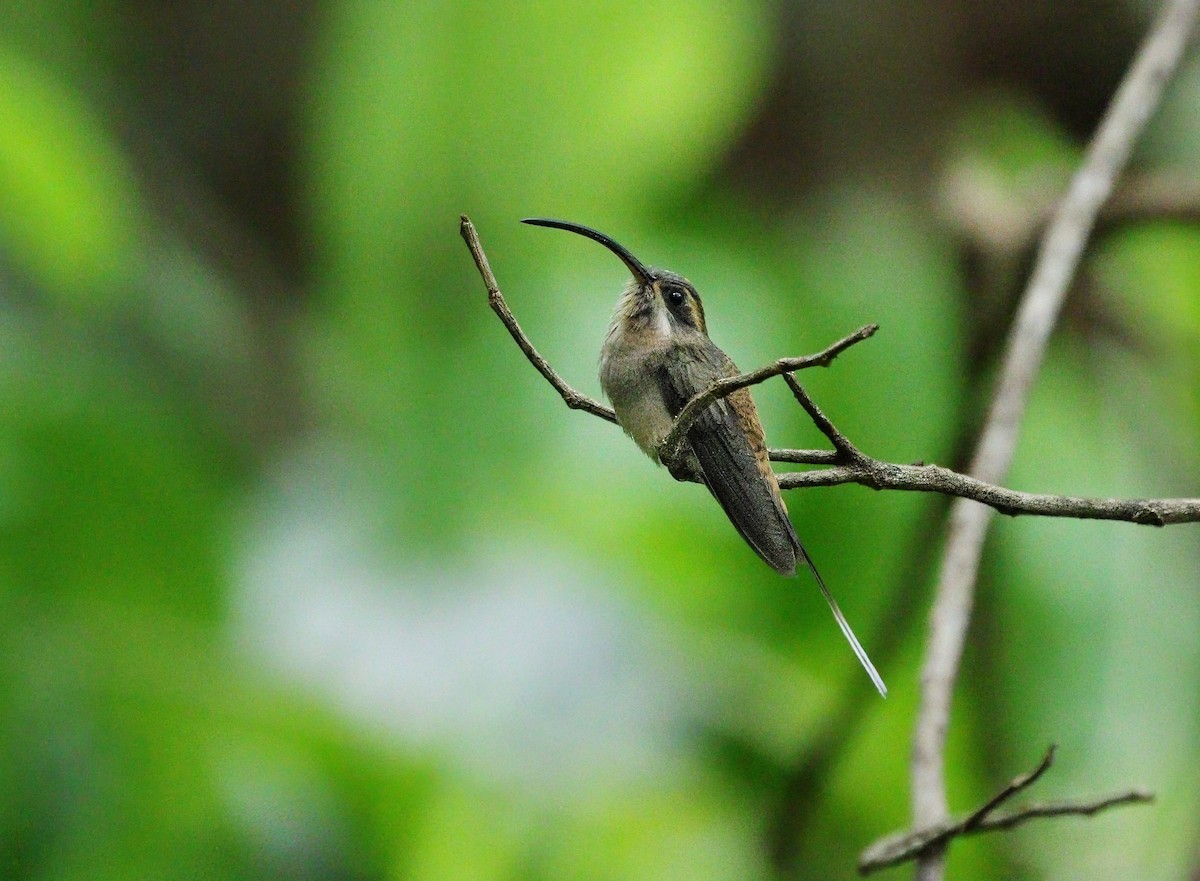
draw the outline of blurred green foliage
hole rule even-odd
[[[288,170],[302,266],[287,265],[262,242],[270,236],[223,205],[209,153],[223,137],[183,95],[142,101],[168,60],[161,11],[137,4],[1,3],[0,66],[0,878],[704,879],[848,876],[861,847],[908,821],[907,764],[928,595],[941,538],[940,500],[845,486],[791,494],[796,526],[892,689],[878,702],[806,576],[783,581],[760,565],[701,488],[673,483],[610,425],[566,410],[492,317],[456,229],[461,211],[473,216],[511,306],[542,351],[579,388],[598,396],[595,360],[624,271],[602,248],[515,222],[528,214],[560,216],[604,228],[647,261],[686,273],[704,295],[712,335],[744,368],[815,349],[869,321],[883,330],[805,382],[827,413],[867,452],[896,461],[961,459],[976,424],[1027,250],[982,265],[936,189],[962,168],[1004,223],[1041,212],[1081,154],[1080,142],[1032,92],[994,84],[947,92],[922,184],[844,167],[765,207],[731,169],[777,106],[791,38],[775,5],[684,0],[643,4],[372,3],[348,0],[319,7],[286,103]],[[955,845],[951,877],[1179,877],[1193,861],[1200,820],[1200,656],[1196,529],[1027,520],[995,524],[950,735],[951,804],[969,808],[1058,742],[1060,763],[1039,794],[1083,795],[1139,784],[1158,792],[1157,806]],[[1096,244],[1038,385],[1011,485],[1040,491],[1103,495],[1196,495],[1200,442],[1200,227],[1158,219],[1111,229]],[[1195,66],[1173,92],[1152,137],[1155,167],[1193,172]],[[781,385],[755,391],[772,442],[801,448],[822,442]],[[175,156],[166,119],[206,134]],[[253,79],[230,47],[222,82]],[[220,41],[179,67],[224,60]],[[800,773],[831,744],[812,779]]]

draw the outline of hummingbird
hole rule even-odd
[[[651,459],[660,465],[659,448],[683,406],[717,380],[740,374],[735,364],[709,337],[701,298],[693,285],[678,273],[647,267],[627,249],[597,229],[570,222],[546,218],[526,218],[523,223],[569,231],[596,241],[620,258],[633,277],[619,299],[600,353],[600,383],[620,426]],[[667,463],[674,478],[705,485],[749,547],[776,572],[793,577],[800,560],[810,569],[844,636],[882,696],[887,689],[799,539],[790,519],[769,459],[764,432],[748,388],[743,388],[713,402],[691,423],[678,461]]]

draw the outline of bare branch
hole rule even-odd
[[[474,227],[467,215],[461,215],[460,233],[471,253],[488,292],[489,305],[498,316],[528,360],[560,395],[569,408],[582,410],[613,423],[617,422],[615,414],[611,409],[572,388],[555,372],[548,362],[536,349],[520,327],[502,295]]]
[[[816,426],[830,441],[834,447],[838,457],[836,461],[840,464],[857,464],[867,461],[867,457],[858,450],[846,436],[839,431],[812,400],[793,375],[785,374],[784,378],[797,401],[810,417]]]
[[[1135,142],[1160,101],[1164,88],[1177,66],[1194,26],[1200,0],[1172,0],[1164,5],[1106,113],[1081,165],[1044,235],[1035,267],[1014,321],[997,388],[969,473],[988,483],[1001,483],[1008,473],[1031,386],[1039,370],[1045,348],[1101,206],[1109,196]],[[971,613],[978,565],[991,514],[988,509],[960,500],[951,512],[946,549],[931,616],[931,627],[921,679],[921,699],[913,744],[912,775],[914,825],[929,828],[948,818],[944,773],[944,750],[951,698]],[[945,871],[942,847],[927,850],[918,861],[917,876],[922,881],[940,881]]]
[[[792,489],[853,483],[879,490],[935,492],[983,503],[1001,513],[1012,516],[1025,515],[1118,521],[1155,526],[1200,522],[1200,498],[1156,499],[1114,499],[1077,497],[1021,492],[992,485],[934,464],[896,464],[884,462],[860,454],[860,458],[852,463],[821,470],[779,474],[780,489]],[[797,461],[785,456],[794,451],[780,450],[778,461]]]
[[[1148,791],[1135,789],[1088,801],[1069,800],[1031,804],[1014,812],[989,818],[968,829],[963,826],[963,820],[948,820],[937,826],[914,832],[902,832],[880,840],[869,847],[860,857],[858,868],[863,875],[923,857],[933,850],[943,848],[953,838],[987,832],[1008,830],[1031,820],[1067,816],[1091,816],[1113,807],[1154,802],[1154,795]]]
[[[780,375],[786,376],[795,371],[812,367],[826,367],[841,353],[852,346],[872,336],[878,329],[878,324],[870,324],[863,327],[832,344],[820,352],[812,355],[779,359],[771,364],[755,370],[717,381],[687,402],[675,418],[671,430],[659,446],[660,458],[665,462],[676,460],[688,431],[699,414],[715,401],[736,391]]]
[[[995,810],[1017,794],[1037,782],[1052,767],[1056,753],[1056,746],[1052,743],[1037,766],[1031,771],[1014,779],[1004,786],[1000,791],[967,817],[963,824],[964,831],[969,831],[978,827]]]
[[[932,852],[941,852],[952,839],[985,832],[1007,830],[1034,819],[1068,816],[1092,816],[1111,807],[1153,801],[1153,794],[1143,790],[1135,789],[1096,799],[1035,803],[1009,813],[993,816],[995,811],[1017,794],[1033,785],[1053,764],[1055,750],[1052,745],[1034,770],[1013,780],[975,811],[962,817],[915,830],[898,832],[878,840],[863,851],[858,864],[859,872],[864,875],[905,862],[922,858]]]
[[[1048,818],[1064,816],[1091,816],[1113,807],[1129,804],[1139,804],[1152,803],[1156,797],[1149,790],[1134,789],[1089,801],[1077,800],[1065,800],[1056,802],[1034,803],[1011,814],[990,818],[971,831],[994,831],[1011,829],[1031,819]]]

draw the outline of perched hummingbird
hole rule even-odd
[[[709,339],[701,298],[689,281],[674,272],[649,268],[609,236],[580,224],[544,218],[527,218],[524,223],[570,231],[596,241],[617,255],[633,275],[619,300],[600,355],[600,381],[622,428],[656,464],[661,444],[684,405],[716,381],[740,373],[730,358]],[[748,388],[716,400],[697,417],[687,432],[682,463],[670,466],[673,477],[705,484],[744,540],[769,565],[784,576],[794,576],[799,559],[811,569],[845,637],[880,693],[886,696],[886,687],[849,626],[793,528],[768,456],[763,430]]]

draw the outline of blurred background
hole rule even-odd
[[[850,877],[862,846],[909,821],[907,764],[919,665],[946,501],[848,486],[791,493],[797,528],[892,691],[878,699],[808,577],[780,579],[752,555],[702,488],[672,482],[611,425],[563,407],[494,318],[457,228],[462,211],[473,217],[511,308],[568,382],[597,397],[596,358],[625,270],[608,252],[581,238],[518,224],[531,214],[598,226],[644,259],[686,274],[704,295],[712,337],[744,368],[816,350],[866,322],[879,322],[879,335],[803,381],[829,415],[871,455],[964,465],[1041,222],[1065,183],[1154,10],[1141,2],[660,2],[545,3],[0,0],[0,871],[9,879],[772,879]],[[1200,535],[1196,528],[999,519],[992,533],[949,737],[950,804],[967,811],[1058,743],[1060,761],[1032,798],[1085,797],[1145,785],[1159,800],[1089,820],[1059,820],[954,845],[950,878],[1194,878],[1200,870]],[[1090,250],[1036,389],[1010,485],[1034,491],[1121,496],[1200,495],[1200,59],[1193,54],[1154,120]],[[824,445],[780,382],[755,392],[774,446]]]

